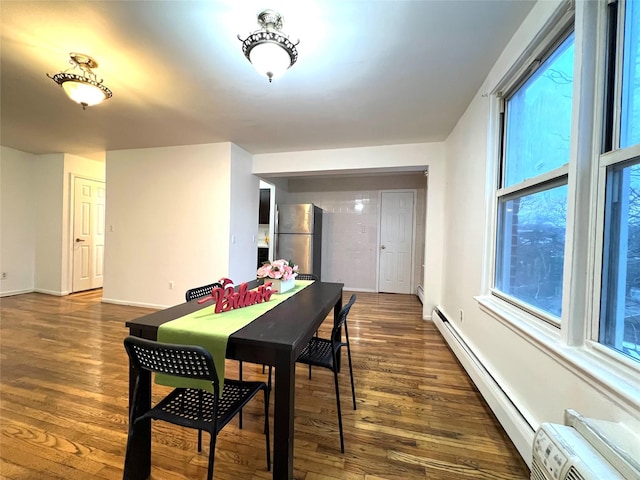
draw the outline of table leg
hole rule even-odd
[[[146,479],[150,476],[151,468],[151,420],[146,420],[137,424],[134,435],[128,438],[123,475],[123,480],[142,480]],[[151,373],[143,371],[140,376],[138,385],[139,393],[138,411],[148,411],[151,404]],[[131,419],[131,411],[133,403],[134,389],[136,384],[137,376],[136,370],[130,365],[129,382],[129,419]]]
[[[273,480],[293,479],[294,419],[295,389],[295,361],[292,357],[290,352],[278,352],[276,357],[275,368],[274,432],[273,478]]]

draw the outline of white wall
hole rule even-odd
[[[0,296],[29,292],[33,291],[35,274],[36,207],[37,203],[37,193],[34,183],[33,173],[36,156],[6,147],[0,147],[0,272],[7,272],[7,278],[0,281]]]
[[[37,205],[36,210],[36,239],[35,262],[35,291],[56,295],[64,294],[62,283],[62,259],[64,215],[63,208],[64,200],[63,196],[64,154],[37,155],[33,175]]]
[[[258,181],[248,173],[246,153],[228,143],[113,151],[107,152],[107,188],[104,301],[156,307],[165,307],[182,302],[187,289],[216,281],[223,276],[250,274],[247,268],[241,261],[236,265],[238,255],[231,256],[230,240],[233,233],[242,243],[257,229],[258,203]],[[232,201],[245,202],[244,196],[253,187],[251,211],[246,217],[237,213],[238,209],[231,205]],[[254,258],[249,279],[255,277],[255,262]],[[232,231],[231,212],[235,212]],[[173,281],[173,290],[168,286]]]
[[[444,145],[442,145],[441,155],[431,157],[428,166],[428,177],[426,195],[426,222],[425,233],[423,313],[424,318],[430,318],[433,308],[441,302],[443,289],[442,278],[444,267],[443,260],[444,242],[444,227],[446,208],[445,194],[448,186],[445,174]]]
[[[2,270],[9,274],[8,279],[2,282],[0,294],[11,294],[35,291],[56,295],[69,294],[72,269],[70,254],[72,247],[70,227],[72,212],[70,182],[74,175],[104,181],[104,162],[66,154],[33,155],[8,148],[2,146],[2,218],[0,222],[2,229]]]
[[[444,260],[441,307],[457,331],[516,407],[488,401],[525,459],[529,462],[531,429],[546,421],[562,423],[565,408],[574,408],[585,416],[625,423],[636,431],[640,431],[640,405],[625,400],[597,379],[601,373],[581,365],[582,349],[563,346],[558,338],[549,337],[546,344],[538,343],[501,322],[481,309],[474,297],[487,293],[485,263],[487,247],[481,239],[492,237],[487,228],[487,218],[491,216],[490,190],[487,186],[487,171],[492,171],[488,151],[492,148],[487,143],[490,113],[490,100],[486,95],[532,41],[534,35],[553,12],[557,2],[540,2],[535,6],[527,20],[511,42],[446,142],[446,187],[445,192],[446,212],[443,256]],[[480,384],[480,391],[486,395],[487,389]],[[464,311],[464,321],[459,320],[460,311]],[[609,382],[616,383],[616,379],[609,374]],[[620,381],[621,389],[627,388]]]
[[[354,173],[363,174],[385,172],[389,173],[409,170],[418,171],[428,170],[429,174],[426,198],[426,218],[424,256],[425,266],[423,308],[425,317],[430,317],[433,307],[441,301],[441,290],[443,233],[445,179],[444,172],[444,143],[429,143],[338,149],[278,153],[254,155],[253,172],[269,181],[269,177],[307,175],[311,172],[326,174],[330,173],[343,174]],[[279,203],[291,202],[291,193],[278,199]]]
[[[428,163],[441,158],[443,145],[440,143],[410,144],[368,147],[286,152],[254,155],[253,173],[262,176],[282,176],[307,175],[315,173],[327,174],[340,173],[338,174],[356,173],[360,174],[373,173],[380,169],[390,172],[394,170],[403,171],[412,168],[417,171],[423,170]]]
[[[288,180],[280,178],[269,178],[267,183],[261,177],[260,182],[260,188],[270,188],[270,211],[268,228],[264,231],[264,226],[261,228],[259,224],[259,235],[258,242],[259,244],[263,242],[262,238],[265,234],[270,240],[268,244],[269,251],[268,255],[268,259],[273,260],[275,253],[275,246],[273,240],[275,233],[276,209],[277,204],[289,203],[288,198]]]
[[[416,293],[417,285],[423,281],[422,265],[424,254],[425,216],[425,195],[426,179],[423,173],[415,173],[407,175],[394,174],[384,175],[331,178],[331,177],[296,179],[289,180],[288,203],[313,203],[324,209],[323,221],[322,276],[324,281],[344,283],[347,290],[358,291],[377,291],[377,265],[379,249],[380,195],[382,190],[407,189],[416,191],[416,239],[414,247],[415,266],[412,293]],[[362,210],[355,209],[355,204],[362,204]]]
[[[230,181],[231,189],[230,228],[231,240],[229,250],[229,277],[237,283],[256,278],[257,260],[258,213],[259,207],[259,178],[251,174],[252,162],[252,155],[235,145],[231,143],[231,172]]]

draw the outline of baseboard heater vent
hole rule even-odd
[[[448,332],[465,354],[473,363],[475,368],[479,371],[506,396],[506,394],[490,373],[484,366],[474,353],[468,346],[466,342],[462,339],[449,320],[441,311],[438,307],[434,307],[434,312],[442,321]]]
[[[525,461],[529,462],[531,458],[531,445],[535,429],[508,395],[475,354],[446,316],[439,308],[435,307],[432,312],[432,319],[449,346],[468,374],[512,440]]]

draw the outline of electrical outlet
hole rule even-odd
[[[173,290],[174,286],[174,282],[173,281],[169,281],[169,289],[172,290]]]
[[[463,323],[464,321],[464,311],[465,310],[461,309],[459,311],[459,317],[460,323]]]
[[[8,273],[6,272],[2,272],[1,275],[1,279],[3,280],[8,278]]]

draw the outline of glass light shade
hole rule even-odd
[[[264,42],[253,47],[249,55],[249,59],[254,67],[260,74],[265,76],[270,79],[277,77],[286,71],[291,64],[291,59],[288,53],[282,47],[275,43],[269,42]]]
[[[104,91],[98,87],[88,83],[77,81],[71,81],[69,80],[62,83],[63,89],[70,98],[77,103],[88,106],[92,106],[100,103],[107,98]]]

